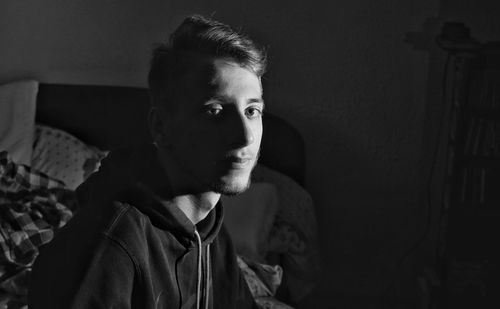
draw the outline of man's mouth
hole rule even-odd
[[[222,160],[223,166],[224,165],[232,169],[245,169],[251,167],[254,160],[253,157],[247,156],[240,157],[238,156],[230,156]]]

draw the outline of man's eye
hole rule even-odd
[[[250,107],[245,110],[245,112],[246,116],[250,118],[254,118],[262,116],[263,112],[262,109],[254,107]]]
[[[221,114],[222,112],[222,107],[218,106],[209,106],[205,108],[205,113],[209,116],[217,116]]]

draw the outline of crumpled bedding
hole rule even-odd
[[[282,268],[278,265],[273,266],[256,262],[239,255],[237,258],[237,262],[242,272],[252,294],[259,307],[263,309],[293,309],[292,307],[278,300],[274,297],[282,281]]]
[[[64,183],[51,178],[44,174],[33,171],[27,166],[15,163],[6,151],[1,151],[0,156],[0,289],[0,304],[5,308],[20,308],[26,303],[28,277],[32,265],[39,253],[39,247],[49,242],[53,239],[55,231],[65,225],[71,218],[76,207],[76,197],[73,191],[65,189]]]

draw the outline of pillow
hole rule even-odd
[[[38,82],[30,80],[9,83],[0,86],[0,151],[8,151],[14,162],[29,165],[31,161],[36,104],[36,97],[38,90]]]
[[[237,253],[253,260],[263,262],[267,252],[267,248],[266,241],[273,224],[275,215],[278,208],[278,198],[276,189],[274,185],[270,183],[252,183],[249,189],[240,195],[234,196],[222,196],[222,202],[224,206],[224,221],[234,243]]]
[[[281,255],[280,264],[285,272],[283,280],[288,289],[291,300],[298,301],[310,293],[316,283],[319,276],[319,254],[316,218],[312,198],[302,187],[289,177],[262,165],[257,165],[252,175],[252,181],[273,183],[276,187],[279,200],[279,208],[267,241],[268,252]]]
[[[65,131],[38,124],[35,131],[35,139],[31,167],[46,174],[53,178],[63,181],[68,188],[74,190],[89,176],[99,168],[101,159],[105,157],[106,153],[94,147],[87,145],[80,140]]]

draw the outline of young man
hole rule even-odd
[[[261,77],[265,69],[264,53],[251,41],[224,24],[198,16],[187,17],[170,38],[169,44],[157,47],[154,52],[149,78],[152,107],[149,122],[154,144],[133,150],[113,152],[105,161],[101,170],[77,190],[83,209],[41,253],[34,268],[29,299],[29,309],[44,308],[254,308],[255,304],[236,263],[234,250],[226,230],[222,226],[222,206],[219,202],[221,194],[239,194],[249,186],[251,172],[257,161],[262,133],[262,117],[263,107]]]

